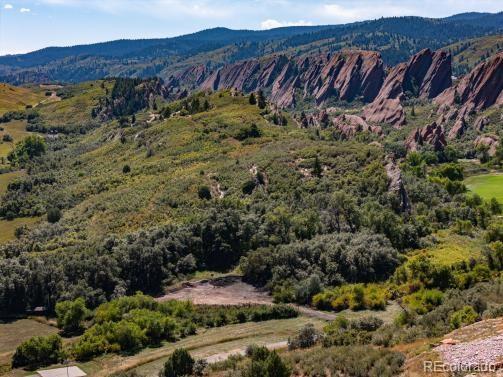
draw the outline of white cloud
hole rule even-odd
[[[308,21],[301,20],[292,22],[279,21],[274,19],[268,19],[260,23],[260,28],[264,30],[282,27],[291,26],[312,26],[313,24],[312,22]]]
[[[23,13],[27,13],[31,12],[31,9],[27,8],[20,8],[20,12]]]
[[[4,7],[4,9],[13,9],[13,5],[11,4],[5,4]]]
[[[359,3],[354,3],[343,6],[343,5],[336,3],[329,3],[321,5],[315,10],[315,14],[320,18],[333,21],[340,23],[360,21],[374,19],[381,17],[386,17],[410,15],[418,14],[416,10],[402,4],[398,5],[394,5],[390,3],[374,4],[370,4],[363,2]]]

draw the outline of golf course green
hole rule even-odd
[[[499,202],[503,204],[503,174],[499,173],[493,174],[487,174],[468,177],[464,182],[468,189],[473,192],[479,195],[484,199],[489,200],[492,198],[496,198]]]

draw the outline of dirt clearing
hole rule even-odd
[[[181,287],[174,288],[168,291],[164,296],[157,298],[158,301],[173,300],[189,300],[195,304],[200,305],[231,305],[254,304],[272,304],[272,298],[267,292],[259,290],[252,286],[243,282],[239,276],[227,276],[210,280],[203,280],[183,283]]]

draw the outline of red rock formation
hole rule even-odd
[[[372,104],[365,107],[363,114],[366,119],[371,122],[388,123],[398,127],[406,123],[405,114],[401,105],[400,101],[405,99],[405,93],[407,92],[422,98],[433,98],[451,85],[451,58],[449,54],[442,51],[438,51],[434,53],[430,49],[426,49],[411,57],[410,62],[400,64],[391,69],[377,97]]]
[[[484,130],[490,123],[490,119],[484,116],[479,116],[475,121],[473,126],[475,130],[476,130],[480,132]]]
[[[406,124],[405,114],[402,106],[399,99],[382,99],[378,101],[377,100],[370,104],[364,107],[363,112],[363,118],[369,122],[390,124],[398,128]]]
[[[280,107],[291,107],[295,105],[295,96],[297,89],[304,93],[304,97],[313,97],[317,104],[322,104],[332,97],[348,101],[352,101],[359,98],[366,102],[371,102],[377,95],[384,79],[384,72],[383,63],[379,53],[363,51],[347,51],[331,55],[315,56],[298,59],[290,59],[285,56],[276,56],[268,59],[252,60],[245,61],[225,66],[210,74],[199,87],[214,90],[235,88],[244,92],[256,91],[260,89],[271,89],[271,101],[275,103]]]
[[[358,133],[362,132],[366,132],[373,133],[378,135],[382,134],[382,128],[378,126],[369,125],[364,119],[356,115],[348,114],[344,114],[332,120],[333,125],[347,137],[349,138],[353,137]]]
[[[489,134],[485,135],[478,136],[474,143],[477,148],[483,146],[487,147],[489,156],[494,156],[500,143],[498,136]]]
[[[449,133],[448,134],[448,139],[451,140],[461,137],[466,131],[467,129],[467,124],[464,118],[459,118],[451,129]]]
[[[433,123],[422,128],[417,129],[413,130],[409,136],[406,140],[405,144],[408,151],[417,151],[419,147],[429,143],[435,150],[442,150],[447,144],[443,125],[438,125],[435,121]]]
[[[302,127],[315,127],[324,129],[329,127],[333,127],[340,131],[345,136],[348,138],[354,137],[357,133],[364,132],[373,133],[377,135],[382,135],[382,128],[378,126],[370,125],[362,118],[356,115],[348,114],[336,115],[336,108],[329,108],[307,116],[305,115],[300,117],[299,121]]]
[[[457,105],[461,105],[465,112],[479,111],[487,108],[495,104],[499,105],[503,104],[503,53],[500,53],[487,61],[480,64],[464,77],[455,85],[446,90],[435,99],[435,102],[441,105],[446,104],[450,106]]]
[[[198,88],[204,81],[208,75],[208,71],[204,65],[196,65],[188,68],[170,77],[169,78],[166,83],[166,87],[171,89],[176,88],[180,88],[181,86],[191,88]]]

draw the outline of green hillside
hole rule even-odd
[[[503,35],[499,34],[499,35],[488,36],[484,37],[466,40],[456,43],[445,48],[447,50],[451,52],[453,56],[453,68],[456,75],[466,74],[478,64],[493,55],[503,50]]]
[[[142,375],[155,375],[176,347],[190,347],[195,356],[212,356],[209,346],[225,352],[253,341],[268,344],[293,340],[291,348],[318,347],[323,339],[324,348],[293,351],[279,357],[262,350],[268,362],[288,363],[302,375],[319,365],[335,374],[360,367],[354,355],[367,355],[362,375],[394,375],[408,367],[404,361],[428,348],[449,331],[484,318],[498,317],[503,300],[501,295],[502,243],[501,206],[488,195],[475,196],[465,188],[463,165],[457,158],[470,158],[477,169],[501,169],[499,155],[490,156],[473,144],[477,133],[473,130],[438,151],[426,145],[406,154],[404,143],[411,131],[431,123],[437,105],[413,98],[403,101],[409,124],[397,129],[383,124],[382,135],[359,130],[348,136],[331,123],[318,127],[300,127],[301,111],[279,111],[258,93],[251,98],[235,91],[199,92],[175,101],[166,100],[158,80],[116,78],[54,88],[56,98],[20,112],[11,106],[2,118],[4,132],[11,132],[15,139],[5,145],[0,181],[0,315],[21,316],[43,308],[52,321],[56,317],[63,343],[55,336],[43,339],[92,375],[105,376],[107,368],[121,373],[133,368]],[[193,279],[238,274],[246,282],[270,294],[269,301],[296,306],[233,305],[224,308],[165,300],[164,294],[179,286],[189,289],[208,282]],[[28,364],[20,355],[31,350],[36,339],[20,345],[12,337],[12,326],[0,325],[0,340],[9,345],[0,359],[0,375],[5,370],[8,376],[24,375]],[[211,377],[233,370],[247,370],[255,360],[243,356],[208,368]],[[360,103],[336,103],[335,114],[358,114],[362,109]],[[492,123],[485,130],[498,133],[499,107],[484,112]],[[37,368],[61,363],[53,354],[35,364]],[[309,116],[316,111],[307,100],[302,105]],[[330,363],[329,355],[338,355],[338,363]],[[11,331],[2,339],[2,327]]]
[[[33,106],[44,99],[44,94],[38,91],[36,92],[27,88],[12,86],[4,83],[0,83],[0,116],[7,111],[23,110],[29,105]]]

